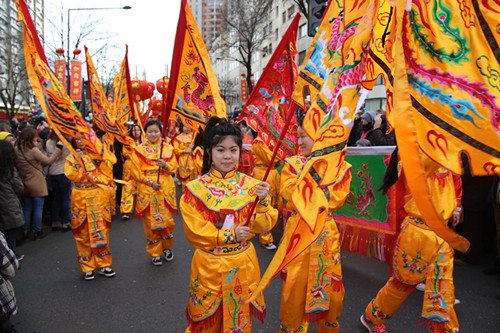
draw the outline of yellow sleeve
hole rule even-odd
[[[281,197],[286,201],[290,201],[292,193],[297,187],[297,175],[295,170],[289,163],[285,162],[282,169],[281,174],[280,180],[279,195]]]
[[[173,151],[173,147],[169,144],[165,143],[164,149],[164,151],[167,146],[169,148],[166,150],[170,153],[163,154],[162,158],[166,163],[167,164],[165,168],[165,169],[169,174],[173,174],[177,171],[178,167],[178,161],[176,156]]]
[[[272,156],[272,152],[261,140],[255,139],[257,140],[254,140],[252,145],[251,152],[253,156],[255,164],[255,165],[262,164],[269,165],[271,161]]]
[[[65,161],[64,172],[67,178],[73,182],[74,183],[80,183],[86,179],[86,177],[85,173],[80,164],[75,159],[71,154]]]
[[[180,203],[179,205],[184,227],[184,232],[187,239],[193,247],[208,251],[217,246],[221,246],[225,244],[233,244],[237,243],[234,230],[223,229],[219,229],[205,216],[203,216],[203,211],[199,206],[188,203],[185,196],[192,196],[186,189],[180,199]]]
[[[252,233],[256,233],[258,234],[269,231],[273,228],[277,221],[278,215],[278,210],[271,205],[271,196],[269,193],[268,196],[259,202],[256,207],[254,214],[250,222],[249,226]]]

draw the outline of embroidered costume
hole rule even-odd
[[[271,161],[272,155],[273,153],[259,137],[258,137],[253,140],[251,151],[253,157],[254,165],[253,172],[251,176],[257,179],[262,180]],[[279,174],[275,168],[272,168],[270,171],[266,181],[271,187],[270,192],[271,200],[271,204],[276,207],[277,203],[277,187],[279,183]],[[259,235],[259,243],[264,245],[266,244],[273,243],[273,235],[272,235],[271,231]]]
[[[110,205],[112,198],[112,185],[113,181],[111,177],[103,174],[87,154],[84,154],[79,161],[72,155],[68,156],[65,163],[65,176],[74,183],[70,198],[71,224],[72,231],[75,239],[78,257],[78,261],[81,271],[85,273],[90,272],[98,268],[110,267],[112,263],[112,257],[109,246],[109,230],[111,227],[111,216],[114,205]]]
[[[154,144],[147,140],[135,148],[135,152],[131,157],[131,163],[134,167],[130,168],[132,178],[137,180],[136,216],[143,219],[143,224],[147,242],[146,251],[150,256],[155,257],[161,256],[164,250],[170,250],[174,241],[173,232],[175,224],[172,214],[177,211],[177,207],[175,193],[175,187],[172,176],[177,169],[177,160],[174,154],[172,145],[164,141],[159,141]],[[165,168],[159,168],[158,163],[160,156],[160,142],[163,142],[163,148],[161,152],[161,157],[167,164]],[[158,180],[162,187],[157,192],[150,186]]]
[[[262,293],[258,295],[255,301],[250,303],[245,302],[260,281],[260,271],[255,248],[249,240],[237,242],[234,227],[245,223],[255,198],[255,190],[260,181],[240,172],[232,171],[224,176],[213,168],[208,173],[187,184],[180,201],[180,208],[184,223],[185,236],[195,249],[191,265],[190,294],[186,312],[189,324],[186,332],[252,332],[250,313],[262,321],[265,315],[265,305]],[[249,224],[251,235],[270,230],[276,222],[278,211],[270,205],[269,195],[258,203]]]
[[[122,187],[122,193],[121,197],[120,210],[121,214],[131,214],[134,208],[135,199],[137,194],[137,181],[132,178],[130,168],[131,170],[131,161],[128,159],[126,159],[123,165],[123,175],[122,180],[127,183]]]
[[[338,319],[342,310],[344,294],[340,256],[339,233],[331,212],[341,206],[350,191],[350,181],[345,181],[350,165],[345,163],[339,171],[339,175],[345,175],[335,184],[330,185],[328,189],[330,193],[335,193],[335,200],[330,200],[329,213],[325,225],[319,237],[304,251],[287,265],[285,271],[282,272],[283,283],[280,310],[280,332],[307,332],[310,322],[317,321],[317,332],[340,332]],[[286,158],[281,174],[280,195],[286,202],[290,200],[292,193],[296,188],[297,175],[300,171],[306,159],[300,156],[292,156]],[[291,206],[286,205],[291,215],[285,228],[294,228],[294,219],[299,217]]]
[[[254,167],[254,162],[251,150],[252,148],[253,136],[247,133],[242,133],[242,140],[243,146],[241,152],[240,162],[238,166],[238,171],[239,171],[248,175],[252,175]]]
[[[426,281],[422,311],[423,321],[431,328],[431,332],[442,333],[453,333],[459,331],[458,320],[454,310],[453,250],[444,240],[436,235],[426,224],[411,194],[406,194],[404,209],[408,214],[402,224],[401,231],[397,238],[393,260],[393,274],[385,285],[368,305],[365,311],[365,316],[375,325],[383,324],[394,315],[404,301],[420,282]],[[428,186],[436,196],[433,201],[436,209],[443,221],[448,221],[457,205],[457,196],[452,174],[444,168],[439,168],[427,177]]]
[[[192,132],[188,133],[183,132],[178,135],[174,138],[172,142],[174,149],[175,155],[178,161],[178,177],[181,181],[183,185],[192,180],[193,171],[192,166],[189,162],[191,153],[189,150],[193,142],[193,138],[194,134]]]

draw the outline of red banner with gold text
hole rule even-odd
[[[82,68],[82,62],[79,60],[72,60],[71,62],[70,75],[70,96],[73,101],[81,101],[82,97],[82,74],[81,76]]]
[[[54,63],[54,71],[56,75],[56,76],[60,81],[65,88],[67,84],[66,81],[66,61],[63,59],[56,59]]]

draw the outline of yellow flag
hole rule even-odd
[[[204,126],[208,118],[212,116],[227,117],[226,110],[226,105],[220,94],[219,85],[211,64],[209,55],[189,6],[187,0],[182,0],[174,47],[174,53],[172,58],[171,73],[165,106],[162,112],[162,121],[165,127],[168,119],[175,119],[178,115],[186,126],[196,130],[198,126]]]

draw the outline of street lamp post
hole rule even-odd
[[[67,20],[67,59],[66,63],[67,77],[67,89],[68,95],[70,92],[70,27],[71,29],[70,20],[70,15],[71,11],[78,11],[105,10],[117,10],[121,9],[126,10],[130,9],[133,7],[126,5],[128,6],[118,7],[94,7],[74,8],[70,8],[68,9]]]

